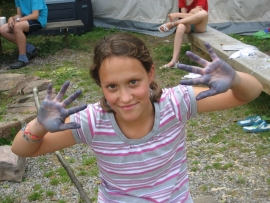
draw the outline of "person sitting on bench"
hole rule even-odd
[[[179,13],[171,13],[167,16],[171,21],[162,25],[158,28],[160,32],[167,32],[174,27],[177,27],[174,40],[173,56],[170,62],[160,67],[161,68],[176,68],[179,61],[178,61],[182,45],[182,42],[185,34],[192,32],[202,33],[206,31],[206,27],[208,22],[208,0],[179,0],[179,7],[182,11]]]
[[[15,4],[17,9],[17,14],[9,18],[7,23],[0,27],[0,35],[4,38],[11,42],[16,44],[18,47],[19,55],[18,60],[14,63],[10,65],[10,69],[18,69],[27,66],[30,58],[34,57],[38,52],[34,45],[27,43],[26,36],[31,33],[41,29],[45,27],[47,22],[48,12],[47,6],[44,0],[15,0]]]

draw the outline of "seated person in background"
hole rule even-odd
[[[44,28],[47,22],[48,10],[44,0],[15,0],[15,4],[17,9],[17,14],[9,18],[7,24],[0,27],[0,35],[9,41],[13,43],[17,44],[19,53],[18,61],[10,65],[10,69],[18,69],[24,67],[28,64],[28,60],[33,57],[37,54],[37,50],[34,45],[30,44],[26,42],[26,36],[31,33]]]
[[[159,68],[168,68],[177,67],[178,60],[181,49],[183,38],[185,33],[196,32],[201,33],[206,31],[206,27],[208,22],[208,4],[207,0],[179,0],[179,8],[181,9],[181,13],[170,13],[168,16],[171,22],[164,24],[159,27],[159,31],[164,32],[168,31],[177,25],[177,27],[174,40],[174,44],[173,55],[172,59],[169,63],[162,66]]]

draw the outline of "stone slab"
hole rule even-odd
[[[5,145],[7,146],[0,146],[0,181],[6,180],[4,181],[10,181],[21,182],[24,174],[25,173],[26,163],[26,158],[23,158],[18,156],[11,151],[11,146]]]
[[[2,117],[3,122],[0,122],[0,138],[4,138],[8,140],[12,140],[14,135],[22,128],[22,124],[25,123],[27,123],[34,119],[36,117],[36,113],[28,114],[23,114],[18,113],[14,114],[8,114]]]

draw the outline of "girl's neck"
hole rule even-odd
[[[192,4],[193,0],[186,0],[186,5],[189,6]]]
[[[123,134],[129,139],[140,139],[144,137],[148,134],[150,133],[153,128],[155,117],[155,112],[154,105],[150,101],[151,107],[146,109],[148,110],[136,120],[131,122],[128,122],[120,118],[119,120],[115,114],[115,118],[118,125]]]

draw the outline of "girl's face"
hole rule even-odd
[[[107,101],[111,108],[115,111],[115,115],[117,122],[139,121],[140,118],[146,119],[152,113],[153,109],[150,99],[150,92],[149,85],[153,82],[154,78],[154,68],[153,64],[149,73],[147,73],[140,61],[136,59],[130,57],[124,56],[113,56],[105,59],[102,63],[99,71],[99,75],[101,83],[101,87],[104,95]]]

